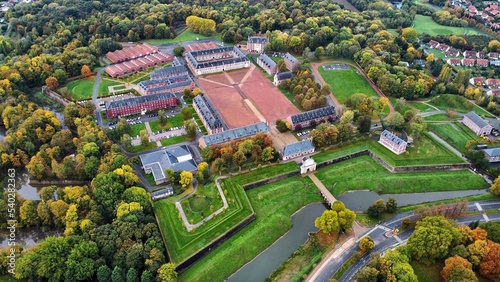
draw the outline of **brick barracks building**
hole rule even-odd
[[[177,99],[174,94],[170,92],[155,94],[145,96],[135,97],[117,101],[107,102],[106,105],[106,109],[108,118],[137,114],[164,108],[173,107],[177,106]]]

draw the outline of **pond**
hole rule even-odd
[[[48,229],[46,230],[38,228],[25,228],[23,229],[18,229],[16,232],[16,237],[15,239],[16,245],[21,246],[25,249],[31,248],[41,241],[47,237],[52,236],[62,236],[65,230],[60,230]],[[3,231],[0,234],[1,248],[8,247],[8,233]]]
[[[315,219],[321,215],[326,209],[325,205],[321,203],[311,203],[301,209],[292,216],[292,228],[268,248],[262,252],[250,262],[245,265],[226,280],[228,281],[241,282],[250,281],[248,282],[265,281],[268,276],[294,253],[301,245],[305,243],[308,238],[308,233],[318,231],[314,224]]]
[[[439,192],[417,193],[395,194],[384,194],[380,195],[371,191],[365,190],[355,191],[351,191],[337,196],[336,199],[341,201],[350,209],[360,211],[365,210],[377,200],[380,199],[384,199],[384,201],[391,197],[396,199],[398,206],[403,206],[435,201],[466,197],[468,196],[485,194],[490,193],[485,189],[481,190],[473,190],[453,191]]]

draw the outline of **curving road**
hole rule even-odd
[[[387,238],[384,235],[386,231],[392,230],[400,226],[401,222],[404,217],[413,217],[413,211],[399,214],[389,219],[380,222],[369,231],[362,236],[370,235],[375,242],[376,246],[373,251],[383,252],[388,249],[403,243],[408,239],[412,232],[412,230],[405,231],[393,237]],[[315,272],[314,277],[310,277],[305,281],[327,282],[353,254],[359,250],[358,246],[359,238],[354,245],[347,249],[335,259],[330,259],[327,263],[321,264],[323,267]],[[353,281],[355,276],[363,266],[367,264],[369,260],[369,254],[365,254],[353,265],[346,271],[339,281]],[[478,202],[484,210],[500,210],[500,201],[490,200]],[[465,223],[478,220],[484,222],[483,215],[457,218],[457,222]],[[488,214],[489,219],[493,221],[500,221],[500,213]],[[468,211],[477,211],[477,207],[476,202],[469,204]]]

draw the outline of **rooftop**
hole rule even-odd
[[[260,132],[266,132],[270,131],[269,127],[263,122],[253,124],[233,129],[227,130],[222,132],[204,136],[203,137],[206,145],[209,146],[235,140],[252,136]]]
[[[381,137],[384,137],[388,139],[393,143],[399,146],[400,145],[405,141],[399,137],[387,130],[384,130],[381,135]]]
[[[203,117],[203,118],[210,127],[210,129],[214,129],[219,128],[227,129],[227,124],[226,126],[222,119],[219,115],[215,107],[208,98],[204,95],[197,95],[193,100],[193,104],[197,107]]]
[[[180,65],[181,66],[177,66],[162,68],[155,70],[150,74],[150,78],[152,79],[156,79],[167,76],[174,76],[180,74],[187,73],[187,69],[184,66]]]
[[[121,108],[129,106],[141,104],[154,101],[159,101],[166,100],[171,98],[175,98],[174,94],[170,92],[166,92],[162,93],[156,94],[151,95],[135,97],[124,99],[123,100],[107,102],[106,105],[106,109],[110,109]]]
[[[287,60],[293,63],[298,62],[298,60],[293,56],[289,53],[287,52],[284,57]]]
[[[182,145],[166,149],[160,150],[153,152],[141,155],[140,156],[141,161],[144,167],[151,167],[153,175],[155,180],[161,179],[165,179],[165,169],[172,169],[177,172],[182,170],[189,171],[195,171],[197,168],[197,163],[193,160],[191,152],[187,145]]]
[[[314,147],[310,139],[306,139],[304,140],[286,145],[283,149],[283,154],[282,152],[283,157],[284,157],[296,154],[314,149]]]
[[[324,117],[330,116],[335,114],[335,106],[327,106],[325,107],[316,109],[297,114],[293,115],[291,115],[291,120],[293,124],[299,123]]]
[[[482,128],[488,125],[488,123],[478,115],[474,112],[472,111],[465,115],[465,117],[466,117],[474,123],[481,128]]]
[[[291,72],[278,72],[277,74],[276,72],[277,79],[280,81],[288,79],[292,79],[293,77],[293,73]]]
[[[276,62],[273,61],[270,57],[263,53],[258,57],[258,60],[262,61],[268,68],[272,68],[276,66]]]
[[[483,150],[485,154],[489,156],[490,157],[495,157],[500,156],[500,148],[491,148],[489,149],[485,149]]]
[[[268,39],[267,37],[257,36],[250,36],[247,41],[248,43],[259,44],[267,44],[269,40]]]

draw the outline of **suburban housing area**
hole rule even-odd
[[[11,1],[1,4],[0,36],[0,175],[4,188],[0,193],[0,223],[5,235],[0,252],[0,281],[211,281],[500,281],[500,13],[496,1],[458,0],[405,1],[401,4],[384,0],[312,1],[115,1]]]

